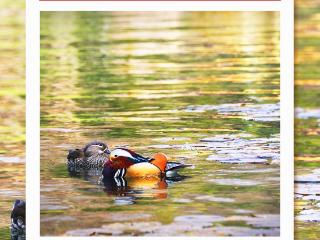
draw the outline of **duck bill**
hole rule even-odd
[[[110,154],[111,152],[108,148],[104,150],[104,153]]]

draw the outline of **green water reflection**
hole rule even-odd
[[[87,12],[42,12],[41,17],[41,197],[41,235],[91,235],[92,227],[106,235],[159,235],[159,225],[165,229],[161,234],[172,235],[279,235],[279,165],[249,164],[235,165],[206,160],[213,151],[201,146],[201,139],[218,135],[252,134],[246,138],[271,138],[279,133],[279,121],[246,119],[233,113],[219,114],[213,110],[198,111],[199,106],[229,104],[276,105],[279,101],[279,21],[277,13],[267,12],[187,12],[119,13]],[[165,152],[171,159],[193,164],[195,168],[183,170],[183,175],[191,177],[179,182],[167,184],[131,182],[132,191],[123,196],[105,189],[89,180],[70,177],[64,165],[67,149],[84,144],[94,138],[108,142],[111,147],[125,145],[146,155],[159,151]],[[224,184],[215,183],[216,178],[224,180]],[[200,224],[195,227],[190,225],[191,220]],[[191,105],[196,110],[188,111]],[[144,229],[155,229],[148,233]],[[258,217],[262,223],[256,224]],[[108,226],[106,231],[102,225]]]
[[[24,167],[25,145],[25,90],[24,86],[25,82],[25,64],[24,53],[25,49],[24,18],[24,1],[20,0],[14,2],[5,0],[0,0],[0,13],[1,17],[0,30],[0,53],[0,101],[1,105],[0,112],[0,172],[0,233],[1,239],[9,239],[10,213],[14,199],[24,199],[25,175]]]
[[[297,108],[301,108],[309,110],[319,109],[320,103],[320,69],[319,71],[320,57],[319,53],[320,51],[320,2],[315,0],[300,1],[295,1],[296,5],[296,9],[295,30],[296,36],[295,79],[295,103]],[[295,154],[296,176],[307,174],[320,167],[319,159],[320,155],[319,148],[320,140],[319,136],[320,128],[316,118],[310,118],[306,119],[296,119],[295,126]],[[320,233],[318,223],[300,221],[296,221],[295,230],[296,239],[319,239]],[[302,209],[317,209],[316,205],[317,201],[309,201],[298,199],[296,201],[296,213],[298,216]],[[295,191],[300,191],[303,186],[297,185]],[[315,191],[309,194],[316,194]]]

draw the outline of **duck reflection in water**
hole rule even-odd
[[[180,175],[176,175],[178,176],[167,178],[169,177],[165,177],[159,178],[160,177],[146,178],[121,178],[107,179],[105,178],[101,181],[104,187],[103,191],[110,196],[115,196],[119,197],[114,201],[118,205],[134,204],[136,200],[146,198],[151,198],[160,200],[168,198],[168,187],[169,187],[178,182],[182,181],[188,177]]]
[[[114,178],[104,178],[101,174],[102,170],[94,169],[96,170],[91,169],[89,170],[77,169],[77,171],[69,172],[70,176],[74,177],[81,178],[94,184],[100,186],[102,186],[102,190],[109,196],[116,196],[115,203],[117,205],[123,205],[134,204],[138,199],[147,198],[151,198],[160,200],[168,198],[168,192],[167,188],[189,177],[177,174],[171,177],[155,177],[141,178],[143,177],[131,178],[122,177]]]

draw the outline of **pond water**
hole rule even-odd
[[[87,13],[55,12],[41,12],[41,235],[152,235],[253,236],[279,236],[279,77],[279,15],[272,12],[147,12]],[[128,180],[127,188],[118,188],[111,184],[99,185],[97,174],[91,172],[78,176],[72,176],[67,171],[65,163],[68,149],[82,146],[92,140],[100,140],[108,143],[111,148],[125,146],[147,156],[159,151],[166,153],[171,160],[194,165],[180,172],[182,178],[150,181],[143,179]]]
[[[295,209],[296,221],[295,226],[296,234],[295,232],[296,239],[320,239],[320,234],[319,224],[320,220],[320,184],[319,180],[320,174],[320,152],[319,148],[320,142],[320,129],[320,72],[319,68],[320,58],[319,54],[320,50],[320,3],[316,0],[298,0],[296,3],[296,60],[295,74],[296,98],[295,145],[295,170],[296,178],[295,192],[296,204]]]
[[[0,112],[0,172],[0,233],[1,239],[10,239],[9,233],[10,219],[10,213],[14,199],[24,199],[25,175],[24,165],[25,153],[25,119],[24,115],[25,111],[25,91],[24,87],[25,81],[24,67],[25,63],[24,56],[24,51],[25,47],[24,42],[25,37],[24,32],[24,1],[13,1],[15,2],[5,1],[0,1],[0,14],[1,18],[0,29],[0,49],[1,53],[0,58],[0,101],[1,105]]]

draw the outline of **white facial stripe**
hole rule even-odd
[[[111,157],[120,156],[126,157],[133,158],[133,157],[129,152],[122,149],[116,149],[112,151],[110,155]]]
[[[97,144],[93,144],[91,146],[103,147],[101,145]]]

